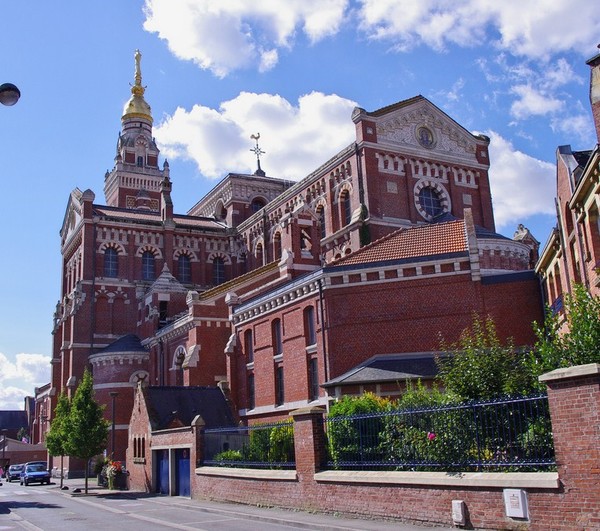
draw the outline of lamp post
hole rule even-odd
[[[5,474],[6,473],[5,468],[5,461],[6,441],[6,435],[7,429],[2,429],[3,440],[2,455],[2,466],[3,474]]]
[[[112,419],[111,442],[111,455],[114,461],[115,447],[115,406],[116,398],[119,393],[115,391],[111,391],[109,394],[112,400]]]
[[[10,83],[5,83],[0,85],[0,103],[6,106],[11,106],[17,103],[21,95],[20,91],[14,84]]]

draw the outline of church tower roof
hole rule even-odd
[[[144,99],[145,88],[142,84],[141,63],[141,52],[136,49],[135,56],[135,70],[134,83],[131,87],[131,97],[124,107],[122,121],[124,122],[130,119],[143,119],[148,121],[151,125],[153,121],[150,105]]]

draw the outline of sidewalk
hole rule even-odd
[[[343,530],[366,531],[419,531],[434,527],[439,530],[452,530],[456,528],[448,527],[422,526],[408,524],[392,520],[364,519],[357,517],[320,513],[306,512],[301,510],[272,507],[261,507],[224,502],[155,495],[143,491],[121,490],[111,490],[105,487],[98,486],[96,477],[88,478],[88,497],[101,496],[121,497],[124,499],[140,497],[156,498],[164,503],[166,501],[200,511],[250,520],[267,522],[271,524],[281,524],[283,529],[292,523],[296,523],[300,527],[313,530]],[[85,479],[81,478],[63,479],[63,490],[61,494],[73,496],[85,496]],[[55,488],[60,490],[60,478],[53,478]]]

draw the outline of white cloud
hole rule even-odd
[[[565,138],[571,139],[575,139],[582,145],[588,146],[593,143],[594,139],[596,138],[592,120],[591,121],[588,113],[580,113],[565,117],[556,117],[551,120],[551,127],[554,132],[559,132],[564,134]]]
[[[485,132],[491,139],[489,150],[491,167],[489,172],[495,219],[498,230],[514,227],[530,216],[541,214],[554,215],[555,173],[555,165],[534,158],[514,148],[510,141],[504,138],[494,131]]]
[[[600,12],[590,0],[557,0],[485,2],[478,0],[457,0],[451,3],[444,0],[358,0],[352,4],[349,0],[286,0],[284,9],[277,0],[228,0],[224,2],[209,0],[145,0],[145,30],[155,33],[167,42],[169,49],[179,58],[189,60],[221,77],[236,69],[255,68],[264,71],[274,68],[279,58],[278,49],[292,49],[297,31],[302,31],[312,43],[337,34],[345,23],[352,21],[368,38],[388,42],[393,49],[404,51],[423,44],[441,52],[450,45],[496,48],[496,53],[505,51],[515,56],[545,61],[556,54],[571,51],[590,52],[597,42],[597,29],[600,25]]]
[[[397,49],[406,50],[423,42],[435,49],[441,50],[449,44],[472,47],[486,43],[493,46],[498,50],[505,50],[515,55],[532,58],[546,58],[553,54],[573,50],[591,50],[596,43],[597,29],[600,24],[600,13],[589,0],[541,0],[537,2],[520,2],[516,0],[506,0],[502,2],[482,2],[478,0],[457,0],[451,3],[444,0],[424,0],[417,2],[410,0],[360,0],[361,29],[371,38],[390,41]],[[494,42],[489,38],[491,34],[499,36]]]
[[[511,115],[518,119],[522,119],[537,115],[545,115],[559,111],[563,107],[564,102],[529,85],[520,85],[512,88],[512,92],[519,97],[511,106]]]
[[[219,178],[229,171],[252,172],[256,169],[255,158],[248,152],[254,143],[249,139],[251,134],[261,133],[260,147],[265,151],[261,165],[268,175],[294,180],[299,180],[351,142],[354,137],[354,126],[350,118],[355,102],[336,96],[315,92],[300,97],[295,106],[279,95],[247,93],[243,92],[233,99],[222,103],[218,110],[196,105],[189,112],[179,107],[174,114],[154,129],[156,138],[164,156],[168,158],[181,157],[193,160],[202,174],[213,179]]]
[[[144,10],[146,17],[144,30],[157,33],[159,37],[167,41],[170,50],[179,58],[193,61],[202,68],[211,70],[216,76],[223,77],[233,70],[245,68],[257,68],[264,71],[274,67],[278,60],[277,48],[290,48],[297,28],[301,28],[312,43],[337,33],[344,19],[344,13],[348,0],[286,0],[285,7],[275,0],[258,0],[251,2],[240,0],[228,0],[224,3],[211,0],[146,0]]]
[[[0,407],[5,410],[10,410],[15,409],[22,410],[25,396],[34,396],[35,387],[39,387],[48,383],[51,376],[50,357],[45,355],[21,353],[17,354],[14,361],[10,360],[5,354],[0,353]]]

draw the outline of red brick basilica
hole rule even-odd
[[[512,336],[519,345],[533,342],[531,322],[542,318],[542,300],[533,268],[537,255],[537,241],[521,226],[512,240],[495,232],[489,177],[488,137],[470,133],[421,95],[370,112],[356,107],[350,118],[356,127],[356,140],[297,183],[269,176],[259,167],[254,174],[229,173],[185,214],[176,214],[170,193],[176,183],[153,138],[153,119],[142,82],[140,54],[136,51],[134,84],[123,112],[114,166],[105,176],[103,203],[91,189],[71,191],[61,229],[62,277],[61,297],[54,314],[52,381],[39,406],[51,413],[61,390],[72,396],[87,366],[93,371],[96,400],[108,405],[104,414],[114,425],[114,445],[106,450],[123,460],[127,446],[148,435],[128,428],[138,388],[172,390],[172,396],[184,389],[219,388],[236,421],[245,423],[284,418],[293,410],[308,405],[326,405],[332,397],[369,390],[382,395],[398,395],[406,378],[431,379],[435,374],[434,356],[441,336],[451,343],[471,321],[473,313],[492,316],[502,337]],[[182,407],[175,406],[166,425],[183,425]],[[82,465],[65,460],[69,473],[76,474]]]

